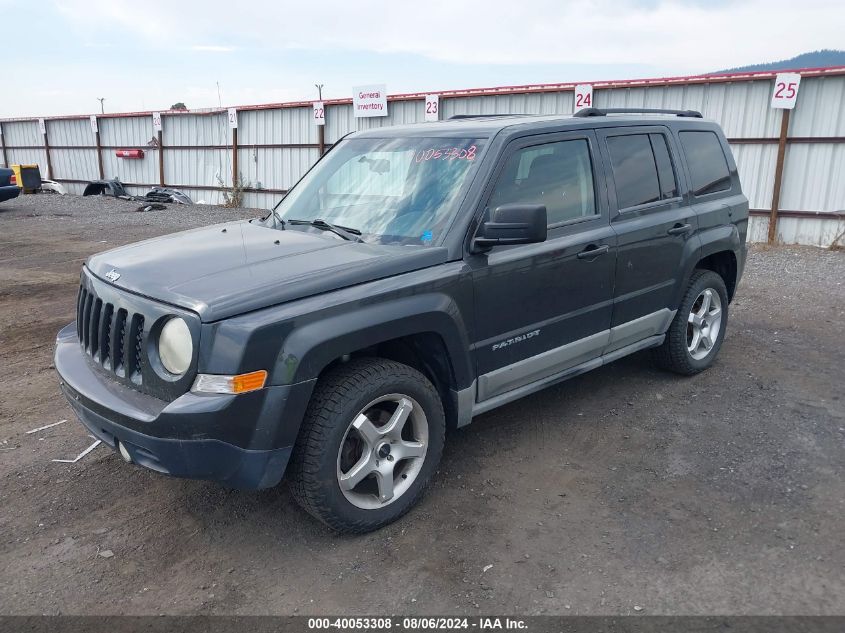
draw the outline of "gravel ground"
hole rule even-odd
[[[329,532],[294,505],[286,486],[262,492],[234,492],[210,483],[172,479],[126,464],[102,447],[75,465],[52,463],[51,459],[73,457],[91,442],[60,395],[51,357],[55,333],[73,318],[79,267],[89,253],[171,231],[260,213],[198,206],[135,214],[136,203],[74,197],[29,196],[0,205],[0,564],[0,614],[135,614],[486,613],[555,614],[845,614],[845,405],[842,400],[845,357],[845,254],[806,248],[754,249],[734,303],[726,340],[714,368],[688,380],[655,371],[646,353],[635,355],[480,417],[466,429],[450,434],[437,482],[418,508],[394,525],[370,535],[342,538]],[[69,422],[34,435],[25,431],[64,419]]]

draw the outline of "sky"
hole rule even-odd
[[[0,0],[4,71],[14,81],[0,80],[0,117],[99,113],[102,96],[106,112],[162,110],[177,102],[201,108],[317,99],[316,83],[324,84],[323,98],[349,97],[355,85],[386,84],[388,94],[506,85],[687,75],[787,58],[816,49],[845,47],[845,2],[838,0],[514,0],[312,0],[308,1],[134,0]]]

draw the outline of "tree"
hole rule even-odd
[[[184,111],[188,110],[187,106],[182,102],[177,102],[170,107],[170,110]]]

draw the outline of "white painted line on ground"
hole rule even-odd
[[[64,419],[60,421],[50,424],[27,431],[26,434],[31,434],[47,429],[60,425],[68,421]]]

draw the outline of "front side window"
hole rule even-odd
[[[698,196],[730,189],[731,185],[729,167],[717,135],[713,132],[707,131],[697,131],[693,132],[681,132],[679,136],[690,168],[694,196]]]
[[[288,228],[296,230],[312,230],[305,223],[288,221],[322,221],[353,230],[366,242],[382,244],[416,244],[427,245],[440,242],[456,213],[464,192],[480,159],[485,140],[461,138],[414,138],[358,139],[353,138],[341,142],[303,178],[277,206],[276,215],[286,221]]]
[[[488,207],[492,210],[501,205],[514,203],[541,204],[546,206],[549,226],[596,214],[593,174],[588,142],[585,138],[522,148],[509,157],[492,193]]]

